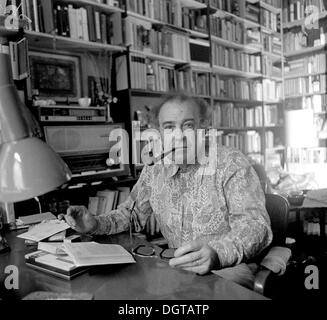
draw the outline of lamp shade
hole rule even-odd
[[[12,142],[2,144],[0,147],[0,202],[15,202],[24,200],[35,197],[53,190],[66,182],[70,179],[70,171],[67,166],[59,156],[44,142],[38,138],[28,137],[28,138]]]
[[[71,177],[71,173],[68,167],[58,155],[43,141],[33,136],[31,124],[28,119],[29,111],[21,101],[11,78],[11,72],[9,55],[6,46],[2,46],[0,41],[0,132],[1,136],[0,143],[0,202],[14,202],[26,200],[53,190],[68,181]]]
[[[314,114],[313,110],[303,109],[298,110],[293,110],[287,111],[285,116],[286,138],[286,146],[293,148],[313,148],[318,146],[317,134],[314,122]]]

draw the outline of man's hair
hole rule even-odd
[[[152,108],[151,113],[152,111],[152,122],[159,128],[159,114],[162,107],[166,104],[171,102],[188,103],[187,106],[191,107],[196,106],[199,111],[200,121],[200,125],[203,129],[209,126],[211,115],[210,108],[208,104],[205,100],[200,98],[196,98],[187,93],[183,92],[174,92],[165,97],[162,102],[158,105]]]

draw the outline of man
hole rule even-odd
[[[269,217],[265,208],[265,199],[257,176],[247,159],[241,152],[223,147],[218,147],[216,156],[208,161],[200,161],[199,156],[194,158],[190,152],[200,148],[194,141],[192,146],[185,145],[185,137],[201,128],[205,122],[207,110],[205,104],[183,94],[168,97],[157,109],[157,116],[162,141],[170,137],[170,143],[165,141],[165,152],[170,151],[171,161],[167,164],[159,162],[151,166],[145,166],[138,181],[127,200],[118,209],[97,217],[92,216],[85,207],[70,207],[65,217],[68,224],[78,232],[96,234],[111,234],[128,230],[131,213],[130,209],[135,202],[134,215],[139,224],[144,227],[150,215],[154,214],[163,235],[167,240],[170,247],[177,248],[174,258],[169,261],[171,266],[201,274],[227,267],[231,267],[256,256],[271,242],[272,236]],[[179,147],[174,148],[173,140]],[[187,162],[185,159],[196,160]]]

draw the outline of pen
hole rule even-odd
[[[170,151],[163,153],[159,156],[158,157],[153,159],[153,162],[148,166],[152,166],[157,162],[164,159],[167,156],[171,153],[173,153],[176,149],[177,148],[172,148]]]

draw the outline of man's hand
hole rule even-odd
[[[219,261],[218,256],[214,249],[212,248],[206,243],[200,240],[195,240],[177,249],[174,254],[175,258],[172,258],[169,262],[170,266],[184,269],[185,270],[194,272],[198,274],[203,275],[211,271],[219,268]]]
[[[58,219],[62,220],[64,218],[69,226],[73,229],[80,233],[88,233],[93,232],[96,230],[97,226],[97,221],[92,214],[88,211],[86,207],[82,206],[70,206],[67,210],[67,214],[65,215],[62,214],[58,216]]]

